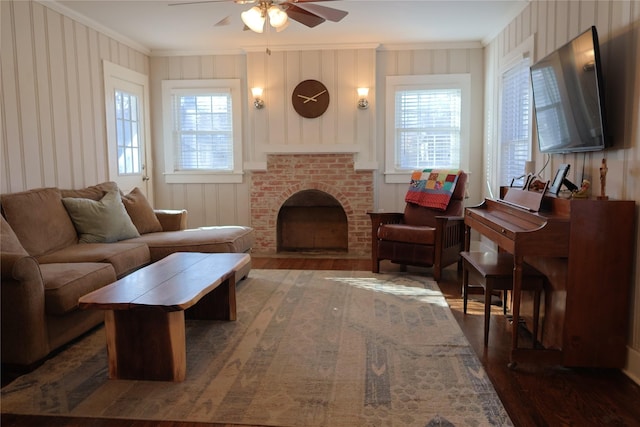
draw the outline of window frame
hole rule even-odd
[[[150,85],[148,76],[130,69],[103,59],[103,75],[105,112],[105,126],[107,149],[107,163],[109,180],[117,182],[120,188],[127,189],[138,187],[153,204],[153,172],[150,110]],[[138,128],[139,132],[141,168],[140,173],[128,174],[119,174],[118,165],[115,106],[115,100],[114,91],[123,89],[139,96],[138,114],[140,122]]]
[[[533,34],[519,44],[510,51],[501,55],[497,54],[494,63],[493,71],[490,79],[495,88],[495,96],[492,104],[495,109],[490,127],[490,141],[486,149],[488,154],[485,157],[485,174],[490,197],[496,197],[500,192],[500,186],[499,181],[500,173],[499,169],[501,164],[500,153],[501,146],[500,137],[502,119],[501,115],[502,103],[502,73],[512,66],[518,60],[526,56],[531,59],[531,63],[535,63],[535,34]],[[530,117],[531,151],[531,160],[535,160],[536,152],[535,143],[536,139],[534,118]],[[533,117],[533,98],[531,98],[531,103],[530,113]]]
[[[395,107],[396,91],[411,90],[461,89],[460,138],[460,160],[459,169],[467,170],[469,157],[471,118],[470,110],[471,102],[471,76],[468,72],[458,74],[438,74],[424,75],[390,76],[386,77],[385,151],[385,169],[384,174],[386,183],[408,183],[413,169],[406,169],[396,168],[397,161],[396,156]]]
[[[164,175],[166,183],[242,183],[244,174],[243,167],[242,126],[242,101],[240,79],[200,79],[196,80],[162,80],[163,133],[165,168]],[[204,93],[214,91],[227,92],[231,94],[232,110],[233,147],[233,167],[231,171],[209,170],[184,171],[175,169],[175,151],[173,136],[175,126],[173,110],[173,94],[182,91],[195,91],[200,90]]]

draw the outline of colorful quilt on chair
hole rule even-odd
[[[443,210],[445,211],[454,192],[457,181],[460,174],[460,170],[454,169],[426,169],[421,171],[415,171],[412,173],[410,185],[405,198],[405,202],[417,204],[421,206]]]

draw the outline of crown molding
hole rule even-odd
[[[343,50],[366,49],[376,49],[381,45],[378,43],[359,43],[355,44],[341,44],[301,45],[290,45],[268,46],[249,46],[242,49],[246,52],[263,52],[267,50],[272,51],[295,51],[326,50]]]
[[[89,27],[111,38],[147,55],[151,55],[151,50],[147,47],[131,39],[127,38],[107,27],[85,16],[74,11],[54,0],[33,0],[36,2],[73,20]]]

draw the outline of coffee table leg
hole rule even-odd
[[[193,306],[186,310],[186,317],[190,319],[211,320],[237,320],[236,303],[236,293],[235,272],[230,272],[217,287],[204,296]]]
[[[183,381],[186,374],[186,355],[184,311],[177,311],[167,312],[156,309],[135,309],[133,310],[113,310],[105,312],[105,324],[110,378],[117,379],[159,380],[164,381]]]

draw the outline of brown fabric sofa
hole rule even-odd
[[[51,352],[94,327],[103,321],[103,312],[78,309],[78,298],[174,252],[250,252],[255,239],[252,227],[237,226],[205,227],[187,230],[187,212],[183,210],[153,210],[140,190],[135,189],[129,194],[122,194],[114,182],[108,182],[78,190],[63,190],[56,188],[43,188],[0,196],[2,215],[0,219],[1,313],[1,359],[3,365],[28,367],[37,363]],[[247,276],[251,267],[250,263],[235,276],[238,281]]]

